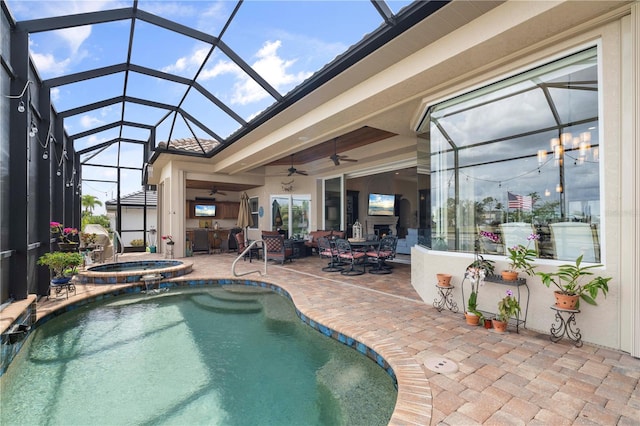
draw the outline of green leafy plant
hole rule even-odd
[[[535,234],[532,234],[527,237],[527,247],[520,244],[508,249],[509,254],[506,258],[510,260],[509,266],[510,270],[515,272],[520,270],[531,276],[535,274],[534,269],[535,268],[532,264],[537,255],[536,251],[529,248],[531,241],[539,240],[539,235]]]
[[[499,321],[506,322],[512,317],[517,317],[521,311],[521,308],[517,300],[513,295],[513,292],[510,290],[506,290],[506,295],[503,299],[498,302],[498,311],[497,318]]]
[[[46,253],[38,258],[38,264],[49,267],[55,278],[60,278],[77,273],[77,267],[83,264],[82,254],[75,252],[68,252],[56,251]]]
[[[601,290],[605,298],[608,291],[608,282],[613,278],[609,277],[594,276],[592,270],[604,266],[598,265],[581,266],[583,256],[581,255],[576,259],[575,264],[564,264],[560,266],[556,272],[550,273],[538,272],[537,275],[541,277],[543,284],[549,287],[553,284],[562,293],[569,295],[576,295],[586,302],[592,305],[597,305],[595,300]]]

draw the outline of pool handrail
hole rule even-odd
[[[249,244],[241,254],[237,256],[232,265],[232,272],[235,277],[238,277],[258,272],[261,276],[267,274],[267,264],[266,247],[263,242],[263,240],[254,240]],[[262,244],[263,251],[264,267],[264,272],[257,269],[249,271],[239,274],[235,271],[235,267],[238,261],[250,252],[251,249],[259,243]]]
[[[120,248],[121,252],[118,254],[124,254],[124,245],[120,235],[116,230],[113,231],[114,237],[114,241],[117,238]],[[118,253],[115,249],[114,253],[113,258],[114,263],[117,263]],[[115,244],[114,243],[114,248],[115,248]]]

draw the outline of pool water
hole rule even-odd
[[[292,303],[284,297],[264,289],[239,286],[225,286],[186,290],[176,290],[152,296],[127,296],[97,305],[76,309],[38,327],[0,380],[1,390],[0,425],[35,424],[88,424],[265,425],[386,425],[391,417],[397,394],[391,377],[372,360],[305,325],[296,317]]]

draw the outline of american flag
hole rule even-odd
[[[524,196],[508,192],[508,208],[511,208],[527,210],[532,210],[532,206],[533,202],[531,196]]]

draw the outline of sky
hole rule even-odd
[[[259,74],[281,95],[285,95],[355,43],[382,24],[382,19],[369,0],[343,1],[266,1],[248,0],[243,2],[232,22],[224,31],[221,40]],[[249,121],[275,102],[275,98],[257,84],[220,49],[212,49],[210,44],[181,35],[137,19],[130,63],[195,80],[234,111],[242,120]],[[126,95],[173,105],[181,104],[183,109],[221,138],[226,138],[240,127],[239,123],[197,91],[187,91],[185,85],[132,72],[126,82],[124,72],[53,88],[51,92],[52,103],[58,112],[122,95],[126,83]],[[30,53],[42,80],[48,79],[126,62],[131,23],[126,20],[34,34],[29,37]],[[191,130],[200,138],[211,139],[210,135],[194,123],[168,116],[166,110],[127,102],[112,105],[69,117],[65,121],[66,134],[73,135],[98,127],[123,120],[158,126],[157,142],[192,137]],[[127,142],[84,154],[82,193],[96,196],[103,203],[117,196],[116,169],[99,166],[109,164],[141,169],[144,162],[142,144]],[[139,0],[138,9],[218,37],[236,5],[236,1],[153,1]],[[130,7],[133,1],[40,1],[6,0],[12,15],[19,21]],[[80,151],[119,137],[142,142],[149,138],[149,130],[125,125],[121,135],[119,127],[75,139],[75,150]],[[140,171],[123,169],[121,179],[121,195],[131,194],[141,189]],[[389,8],[396,13],[411,1],[388,1]],[[95,214],[104,213],[104,207],[96,207]]]

